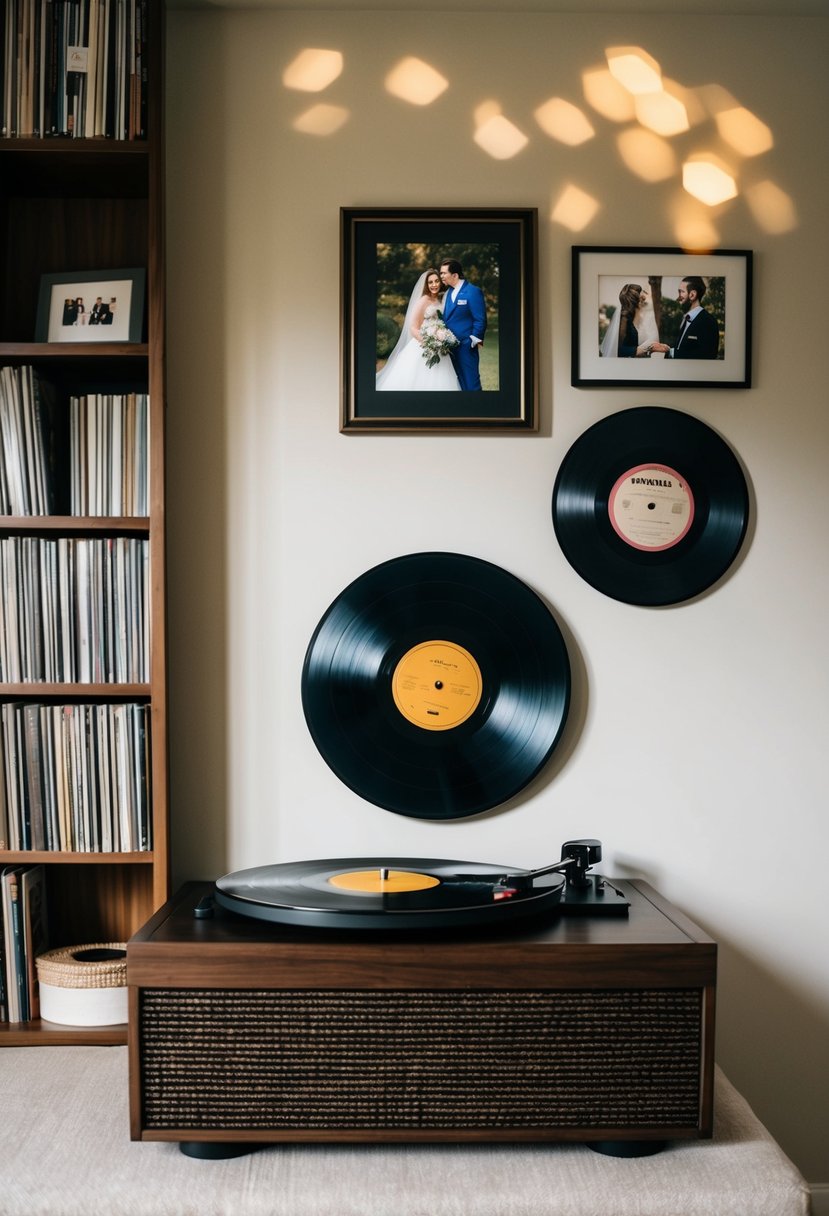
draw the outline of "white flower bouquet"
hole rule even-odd
[[[460,343],[455,336],[446,326],[441,312],[437,312],[423,321],[420,331],[423,348],[422,354],[429,368],[434,366],[455,347]]]

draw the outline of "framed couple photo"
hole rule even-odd
[[[471,431],[534,431],[537,427],[537,321],[536,296],[537,214],[534,209],[341,209],[341,278],[342,432]]]
[[[144,300],[146,273],[142,267],[108,271],[80,271],[44,274],[41,278],[36,323],[35,338],[37,342],[62,343],[141,342],[144,316]]]
[[[639,387],[749,388],[751,383],[751,316],[752,252],[724,250],[695,255],[673,248],[574,247],[572,253],[572,349],[571,382],[576,387],[626,386]]]

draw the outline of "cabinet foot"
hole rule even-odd
[[[202,1160],[217,1160],[233,1158],[257,1151],[260,1146],[254,1143],[240,1142],[214,1142],[184,1141],[179,1144],[180,1151],[189,1157]]]
[[[588,1147],[595,1152],[610,1156],[630,1158],[653,1155],[662,1151],[668,1143],[662,1140],[632,1140],[628,1141],[618,1140],[588,1142]]]

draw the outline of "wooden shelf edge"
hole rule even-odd
[[[32,515],[16,516],[1,514],[0,519],[0,534],[15,532],[58,532],[62,534],[78,532],[132,532],[149,534],[151,522],[149,516],[83,516],[61,515]]]
[[[0,702],[15,699],[32,701],[44,698],[51,699],[65,697],[75,700],[82,699],[96,700],[107,699],[112,700],[151,699],[152,693],[150,683],[115,684],[25,682],[23,683],[0,683]]]
[[[5,849],[0,851],[0,866],[8,864],[68,864],[75,865],[82,864],[105,865],[152,865],[156,859],[153,851],[127,852],[105,852],[101,851],[71,852],[56,850],[15,850]]]
[[[62,343],[24,342],[0,342],[0,359],[29,359],[33,360],[54,359],[80,359],[99,360],[103,358],[147,358],[149,351],[148,343],[108,342]]]
[[[38,1019],[30,1022],[20,1023],[0,1023],[0,1047],[64,1046],[71,1045],[123,1046],[127,1044],[127,1024],[97,1027],[86,1027],[64,1026]]]

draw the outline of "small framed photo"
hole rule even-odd
[[[725,250],[698,254],[670,248],[574,247],[572,253],[572,384],[577,387],[639,387],[748,388],[751,384],[751,324],[752,252]]]
[[[85,271],[44,274],[41,278],[36,325],[35,340],[39,342],[60,343],[142,342],[145,281],[145,269],[132,269]]]
[[[532,209],[486,210],[400,209],[342,209],[341,214],[341,310],[342,400],[341,431],[348,433],[426,431],[533,431],[537,428],[536,303],[537,212]]]

